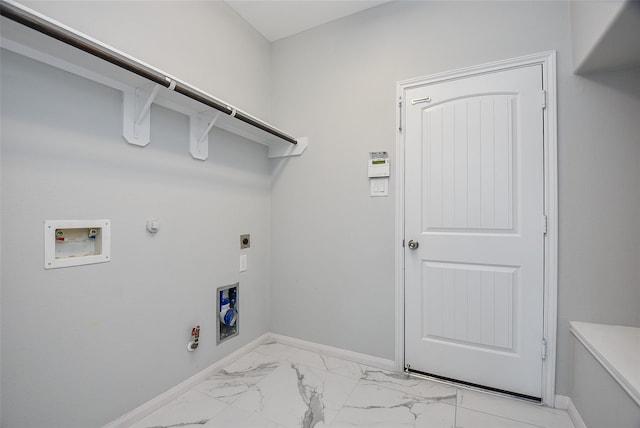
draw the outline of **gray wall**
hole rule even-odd
[[[579,70],[584,63],[588,61],[595,51],[599,48],[599,44],[611,29],[616,19],[625,6],[626,0],[615,0],[613,1],[598,1],[584,2],[574,1],[569,4],[570,10],[572,50],[572,63],[575,70]]]
[[[117,91],[4,51],[1,60],[1,121],[2,381],[2,427],[99,427],[163,392],[268,331],[268,275],[270,175],[265,147],[218,130],[211,133],[209,159],[205,162],[193,160],[188,152],[188,117],[160,107],[151,107],[151,144],[145,148],[128,145],[122,138],[122,95]],[[210,41],[227,27],[204,27],[188,52],[165,53],[166,67],[181,77],[182,69],[174,71],[174,64],[201,74],[202,88],[227,90],[229,101],[264,116],[267,108],[269,44],[236,16],[235,33],[245,38],[226,37],[223,45]],[[112,221],[112,261],[108,263],[44,271],[43,266],[43,221],[49,219],[93,219],[106,218]],[[240,280],[241,335],[217,347],[215,342],[216,288]],[[115,27],[117,15],[132,16],[144,5],[152,22],[176,3],[135,3],[129,6],[119,5],[94,23],[96,30]],[[157,47],[152,37],[135,37],[135,29],[122,26],[108,34],[123,38],[122,50],[153,53]],[[233,14],[224,3],[203,2],[191,18],[206,22],[206,14],[223,21]],[[238,273],[239,234],[252,234],[248,272]],[[202,326],[200,348],[191,354],[186,349],[192,325]],[[152,217],[162,222],[159,233],[153,237],[145,229],[145,222]],[[162,27],[140,25],[137,34],[162,33]],[[76,2],[78,16],[92,7]],[[178,37],[179,25],[170,33]],[[228,68],[214,66],[227,61]],[[211,68],[212,82],[205,78]]]
[[[392,176],[396,165],[395,150],[396,81],[548,50],[558,51],[560,243],[559,268],[559,324],[557,393],[569,394],[569,319],[640,325],[640,229],[637,224],[640,213],[640,72],[606,73],[585,78],[572,75],[568,5],[560,2],[393,2],[277,42],[273,46],[273,95],[272,120],[282,127],[310,137],[311,146],[303,156],[273,163],[271,266],[271,325],[274,332],[391,359],[394,355],[394,180],[389,198],[369,198],[366,171],[367,153],[376,150],[388,150],[392,157]]]
[[[266,119],[268,114],[270,43],[249,25],[231,8],[221,1],[182,1],[178,0],[158,1],[94,0],[86,1],[28,0],[21,3],[166,72],[260,118]]]

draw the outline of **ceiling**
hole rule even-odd
[[[386,3],[391,0],[301,0],[226,0],[227,4],[232,8],[267,39],[272,42],[298,33],[322,24]]]

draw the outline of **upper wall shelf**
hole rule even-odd
[[[307,138],[295,138],[267,123],[185,82],[116,49],[21,5],[11,0],[0,0],[0,11],[1,47],[22,55],[108,86],[123,92],[123,136],[131,144],[146,146],[150,140],[150,106],[155,103],[187,115],[190,120],[190,153],[194,158],[203,160],[208,158],[208,135],[213,125],[268,147],[268,158],[300,155],[307,147]]]

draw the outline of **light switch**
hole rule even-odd
[[[247,270],[247,255],[241,255],[240,257],[240,261],[239,265],[240,269],[240,272],[243,272]]]
[[[388,188],[389,180],[386,176],[382,178],[370,178],[370,196],[374,197],[383,196],[388,196]]]

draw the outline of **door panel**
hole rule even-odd
[[[423,266],[423,306],[429,309],[423,319],[423,328],[422,337],[445,342],[470,344],[476,346],[512,351],[515,341],[513,323],[514,296],[517,292],[517,271],[509,267],[486,266],[431,262],[425,262]]]
[[[540,96],[542,89],[542,69],[537,65],[484,74],[412,88],[406,91],[405,160],[405,239],[420,242],[416,250],[405,249],[405,360],[414,370],[536,397],[541,397],[543,305],[543,126]],[[428,97],[431,102],[419,102]]]
[[[512,126],[516,121],[513,95],[494,95],[455,100],[432,107],[423,113],[424,145],[423,164],[428,166],[430,173],[426,176],[427,182],[423,195],[426,230],[441,229],[475,229],[486,232],[493,230],[512,229],[514,223],[513,200],[513,162],[514,154]],[[481,127],[481,121],[492,126]]]

